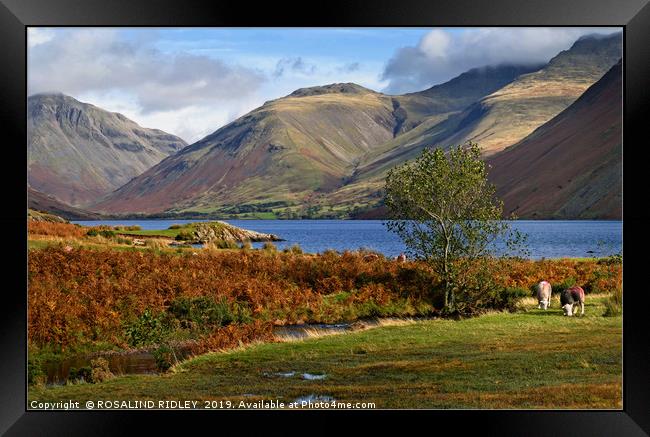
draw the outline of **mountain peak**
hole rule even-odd
[[[95,199],[119,187],[171,154],[175,153],[187,145],[182,139],[162,131],[144,128],[121,114],[107,111],[61,93],[40,93],[28,97],[28,116],[27,139],[29,178],[28,182],[31,187],[70,205],[77,206]]]
[[[83,105],[84,103],[70,96],[60,92],[45,92],[41,93],[38,93],[28,96],[28,102],[36,102],[43,103],[49,101],[56,103],[60,103],[65,102],[71,104]]]
[[[474,68],[460,74],[447,82],[433,86],[420,92],[412,93],[430,97],[452,96],[457,94],[460,90],[477,89],[477,96],[481,94],[486,95],[498,89],[517,78],[518,76],[538,70],[544,65],[523,65],[503,64],[495,66],[486,66]]]
[[[288,96],[293,97],[302,97],[326,94],[340,93],[345,94],[358,94],[375,93],[375,91],[369,89],[354,83],[335,83],[331,84],[297,89]]]
[[[580,43],[584,43],[586,41],[600,41],[606,39],[610,39],[614,40],[615,39],[622,38],[622,32],[617,31],[609,34],[603,34],[593,33],[587,34],[582,36],[577,39],[573,46]]]
[[[563,71],[569,68],[577,68],[581,69],[596,66],[598,67],[598,78],[602,75],[602,70],[607,71],[616,60],[622,56],[622,33],[618,32],[608,35],[602,35],[594,34],[586,35],[580,38],[567,50],[561,52],[550,60],[545,70],[553,70],[557,68]]]

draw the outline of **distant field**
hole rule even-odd
[[[121,234],[139,236],[156,236],[168,238],[174,238],[181,232],[190,232],[192,229],[188,227],[182,227],[184,228],[175,229],[153,230],[133,230],[129,231],[125,230],[116,231],[116,233]]]
[[[165,375],[134,375],[121,377],[99,384],[82,384],[45,388],[29,387],[29,400],[48,400],[223,400],[238,405],[240,401],[278,400],[288,402],[307,395],[327,396],[342,402],[374,402],[377,408],[485,408],[622,409],[622,317],[603,317],[605,295],[587,297],[585,317],[563,317],[557,300],[549,311],[536,310],[532,299],[527,299],[522,311],[514,313],[493,313],[463,321],[433,320],[375,328],[359,332],[284,343],[261,344],[225,353],[209,353],[178,365]],[[327,375],[321,380],[303,380],[301,373]],[[297,372],[289,377],[275,375],[284,372]]]

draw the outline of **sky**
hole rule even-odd
[[[587,34],[608,34],[622,30],[618,28],[555,27],[459,28],[91,28],[63,28],[29,27],[28,32],[28,95],[46,92],[60,92],[110,111],[119,112],[145,127],[160,129],[179,136],[191,144],[266,102],[287,95],[299,88],[342,82],[352,82],[390,95],[422,90],[446,81],[472,68],[500,64],[536,64],[547,62],[560,51],[568,49],[580,37]]]

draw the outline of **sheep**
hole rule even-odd
[[[574,305],[580,305],[581,311],[581,315],[584,315],[584,308],[585,294],[583,289],[579,286],[575,286],[563,290],[560,297],[561,305],[564,311],[565,316],[573,316],[573,309]]]
[[[535,287],[536,291],[536,295],[538,300],[538,307],[545,310],[550,307],[551,301],[552,288],[550,283],[546,281],[541,281]]]

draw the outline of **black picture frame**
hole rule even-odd
[[[647,338],[650,331],[644,303],[646,290],[642,287],[643,255],[648,239],[642,228],[648,217],[642,191],[638,196],[633,194],[643,183],[647,145],[642,132],[650,101],[650,8],[647,0],[547,0],[543,1],[497,0],[481,3],[465,0],[446,3],[409,0],[393,1],[333,1],[318,3],[280,4],[276,2],[136,0],[0,0],[0,118],[3,128],[5,161],[0,176],[4,190],[5,259],[3,263],[0,380],[0,432],[15,435],[63,434],[67,435],[118,434],[137,421],[164,427],[168,431],[187,432],[188,422],[204,421],[213,425],[212,432],[224,433],[224,420],[238,424],[240,434],[249,435],[251,426],[262,426],[265,434],[322,431],[340,428],[369,430],[392,422],[399,427],[402,420],[409,420],[404,432],[415,432],[414,424],[429,426],[437,432],[445,424],[461,431],[474,423],[484,435],[647,435],[650,431],[650,351]],[[26,137],[26,26],[314,26],[330,27],[397,26],[624,26],[624,140],[628,147],[624,151],[624,185],[628,195],[624,207],[624,283],[629,291],[623,319],[624,339],[623,411],[363,411],[355,412],[307,411],[296,413],[266,411],[256,412],[145,412],[141,411],[97,412],[27,412],[26,387],[26,277],[27,273],[26,222]],[[342,426],[339,416],[353,419],[356,424]],[[309,428],[300,430],[298,422],[306,423]]]

